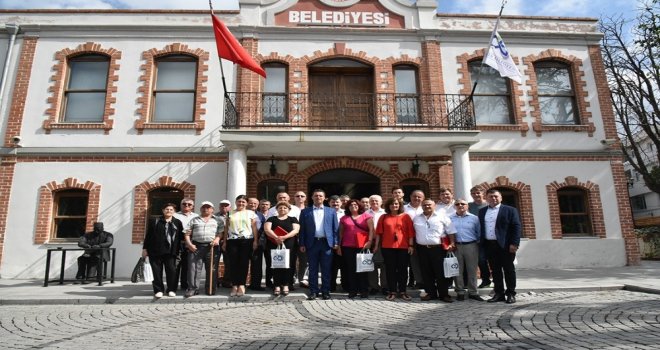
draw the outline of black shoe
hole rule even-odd
[[[508,304],[512,304],[516,302],[516,299],[514,295],[508,295],[505,302]]]
[[[369,294],[371,295],[375,295],[379,293],[379,290],[375,288],[371,288],[373,289],[370,289]]]
[[[505,296],[500,294],[496,294],[491,298],[486,301],[490,303],[497,302],[501,302],[505,301]]]
[[[458,294],[456,300],[459,301],[464,301],[465,299],[465,294]]]
[[[357,293],[352,292],[348,294],[348,298],[351,299],[355,298],[357,295]]]
[[[441,297],[440,300],[446,303],[453,303],[454,301],[451,297],[447,295],[448,296]]]
[[[490,287],[491,283],[490,281],[485,281],[481,283],[478,287],[479,288],[486,288]]]
[[[307,296],[307,300],[316,300],[317,296],[316,294],[312,293]]]
[[[259,286],[252,286],[248,287],[249,290],[258,291],[265,291],[266,289],[266,288]]]
[[[423,289],[424,287],[424,285],[423,284],[418,282],[418,284],[417,282],[414,286],[414,288],[419,289]]]
[[[327,300],[331,299],[330,293],[324,293],[322,294],[322,298],[323,300]]]
[[[381,294],[385,296],[389,295],[390,294],[388,289],[384,288],[382,289],[381,290]]]
[[[368,299],[369,295],[369,293],[361,293],[360,296],[361,299]]]
[[[486,301],[479,295],[469,295],[468,297],[473,300],[480,301]]]

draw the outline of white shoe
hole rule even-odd
[[[158,292],[155,294],[155,298],[161,298],[163,297],[163,293],[162,292]]]
[[[176,295],[177,294],[173,291],[170,291],[168,294],[169,297],[175,297]]]

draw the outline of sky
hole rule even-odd
[[[638,0],[553,0],[549,1],[527,0],[508,0],[505,6],[503,14],[510,15],[587,17],[599,18],[603,16],[618,16],[631,17],[638,3]],[[68,9],[110,9],[114,8],[129,9],[208,9],[208,0],[0,0],[0,8],[7,9],[41,9],[45,8]],[[439,6],[438,12],[449,13],[497,14],[502,2],[498,0],[438,0]],[[214,9],[238,9],[238,0],[213,0]]]

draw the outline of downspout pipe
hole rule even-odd
[[[9,72],[9,68],[11,64],[13,50],[16,38],[19,31],[19,25],[7,23],[5,24],[5,28],[10,35],[10,38],[8,46],[7,53],[4,64],[1,78],[0,79],[0,119],[4,116],[6,108],[8,101],[4,98]]]

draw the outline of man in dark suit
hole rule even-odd
[[[487,195],[488,206],[479,210],[479,217],[481,228],[481,242],[485,247],[487,257],[491,268],[495,294],[488,302],[496,302],[505,301],[509,304],[515,303],[516,275],[514,261],[520,242],[522,226],[517,209],[513,207],[501,204],[502,198],[501,193],[495,189],[489,189]],[[504,287],[504,280],[506,284],[506,291]]]
[[[303,209],[300,215],[300,232],[299,237],[300,251],[307,253],[309,268],[309,285],[310,293],[307,300],[315,300],[319,292],[318,279],[319,263],[321,268],[322,285],[320,290],[323,299],[326,300],[330,299],[330,281],[333,249],[338,249],[338,224],[336,211],[334,209],[324,206],[325,194],[323,190],[318,189],[313,191],[312,197],[314,206]]]

